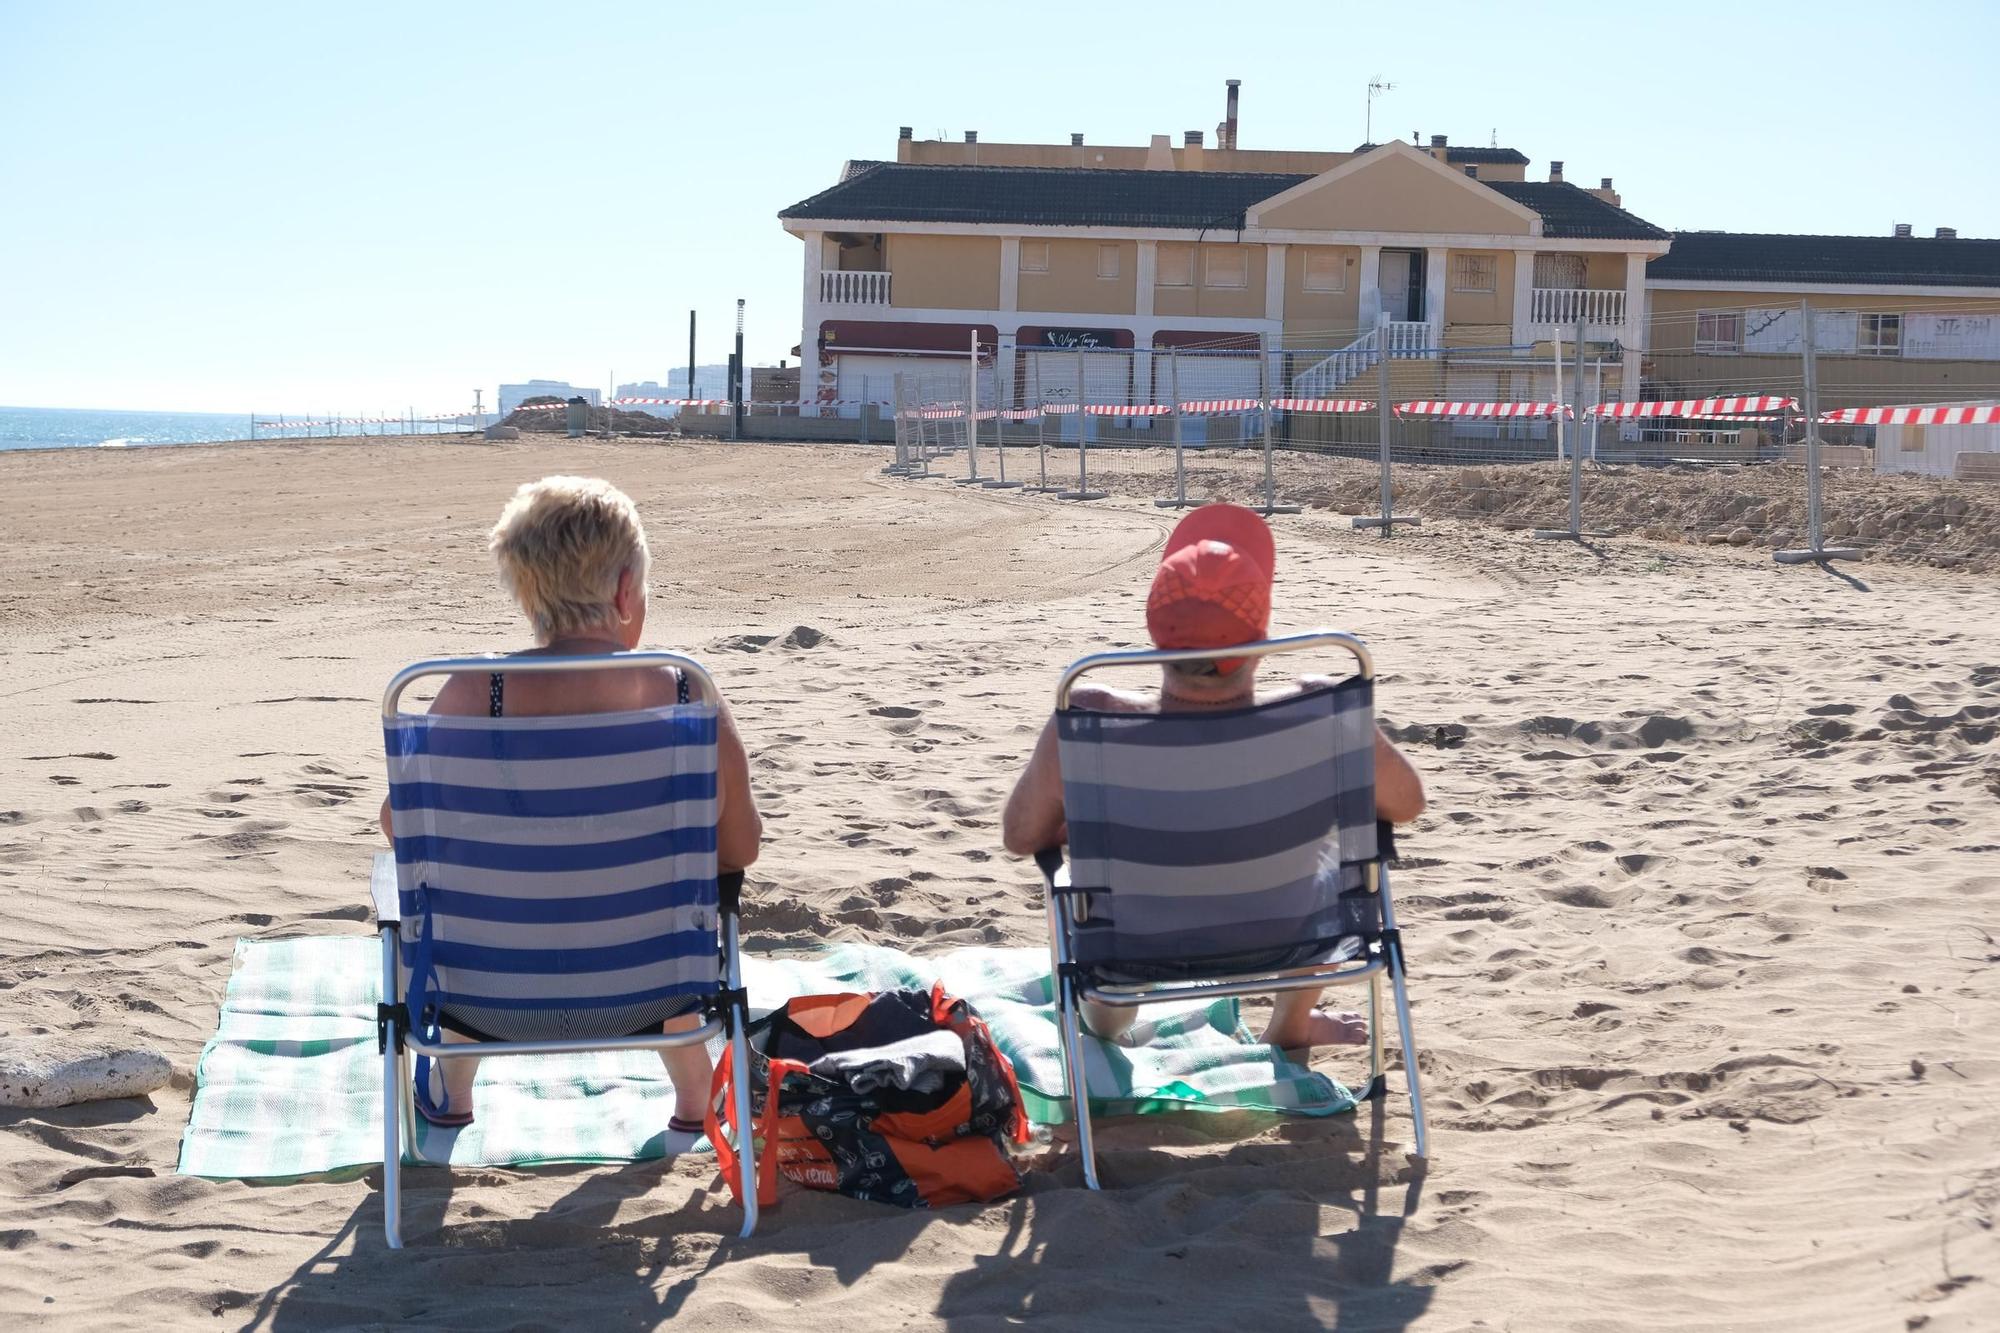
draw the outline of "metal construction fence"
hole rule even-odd
[[[1070,499],[1144,495],[1173,508],[1230,498],[1274,514],[1305,506],[1337,508],[1386,536],[1425,517],[1474,519],[1577,540],[1620,532],[1766,549],[1788,564],[1875,553],[1953,564],[1979,559],[2000,537],[2000,473],[2000,318],[1986,331],[1916,346],[1911,312],[1890,328],[1880,318],[1789,305],[1692,311],[1651,320],[1652,350],[1632,354],[1604,330],[1581,323],[1528,347],[1430,345],[1384,333],[1372,348],[979,348],[894,377],[895,472],[987,486],[1022,485]],[[1933,328],[1952,327],[1942,313],[1924,312]]]

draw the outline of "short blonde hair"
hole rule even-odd
[[[635,504],[627,495],[601,479],[554,475],[521,486],[507,504],[489,535],[489,548],[496,558],[502,582],[528,616],[538,640],[544,642],[604,625],[615,619],[614,600],[620,574],[630,569],[643,591],[651,557]]]

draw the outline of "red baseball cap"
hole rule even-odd
[[[1253,511],[1231,504],[1212,504],[1196,509],[1183,518],[1169,537],[1149,593],[1146,622],[1154,644],[1161,648],[1224,648],[1261,639],[1267,634],[1275,547],[1268,525]],[[1217,661],[1218,671],[1233,672],[1245,659],[1226,659]]]

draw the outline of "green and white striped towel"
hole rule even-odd
[[[281,1179],[362,1169],[381,1162],[381,1068],[374,1023],[380,976],[379,940],[353,936],[240,941],[217,1032],[202,1052],[191,1118],[182,1140],[180,1173],[211,1178]],[[665,1132],[673,1094],[657,1056],[640,1052],[498,1059],[481,1064],[476,1085],[477,1120],[464,1130],[440,1131],[420,1121],[405,1161],[466,1166],[640,1160],[690,1148],[690,1137]],[[1353,1098],[1339,1084],[1247,1039],[1233,1000],[1145,1008],[1127,1046],[1085,1039],[1095,1114],[1118,1115],[1196,1109],[1330,1115],[1353,1109]],[[745,959],[746,982],[754,1011],[768,1011],[795,995],[943,984],[977,1008],[1017,1070],[1030,1119],[1042,1124],[1068,1120],[1046,952],[1032,949],[967,949],[928,959],[871,946],[840,946],[803,959]]]

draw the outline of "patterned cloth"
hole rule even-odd
[[[180,1173],[211,1178],[281,1179],[362,1170],[381,1161],[381,1067],[374,1021],[381,966],[378,939],[350,936],[240,941],[217,1032],[202,1054],[190,1122],[182,1138]],[[642,1052],[496,1059],[481,1064],[474,1125],[451,1132],[419,1121],[405,1161],[465,1166],[641,1160],[687,1149],[691,1138],[665,1132],[674,1094],[656,1055]],[[1249,1043],[1231,999],[1157,1007],[1142,1011],[1129,1048],[1085,1038],[1095,1115],[1147,1114],[1181,1109],[1258,1111],[1323,1116],[1353,1109],[1347,1090],[1269,1047]],[[1015,1066],[1031,1121],[1053,1124],[1068,1119],[1046,952],[1036,949],[968,949],[924,960],[879,947],[842,946],[810,959],[744,960],[753,1011],[762,1014],[795,995],[943,984],[976,1007]]]

